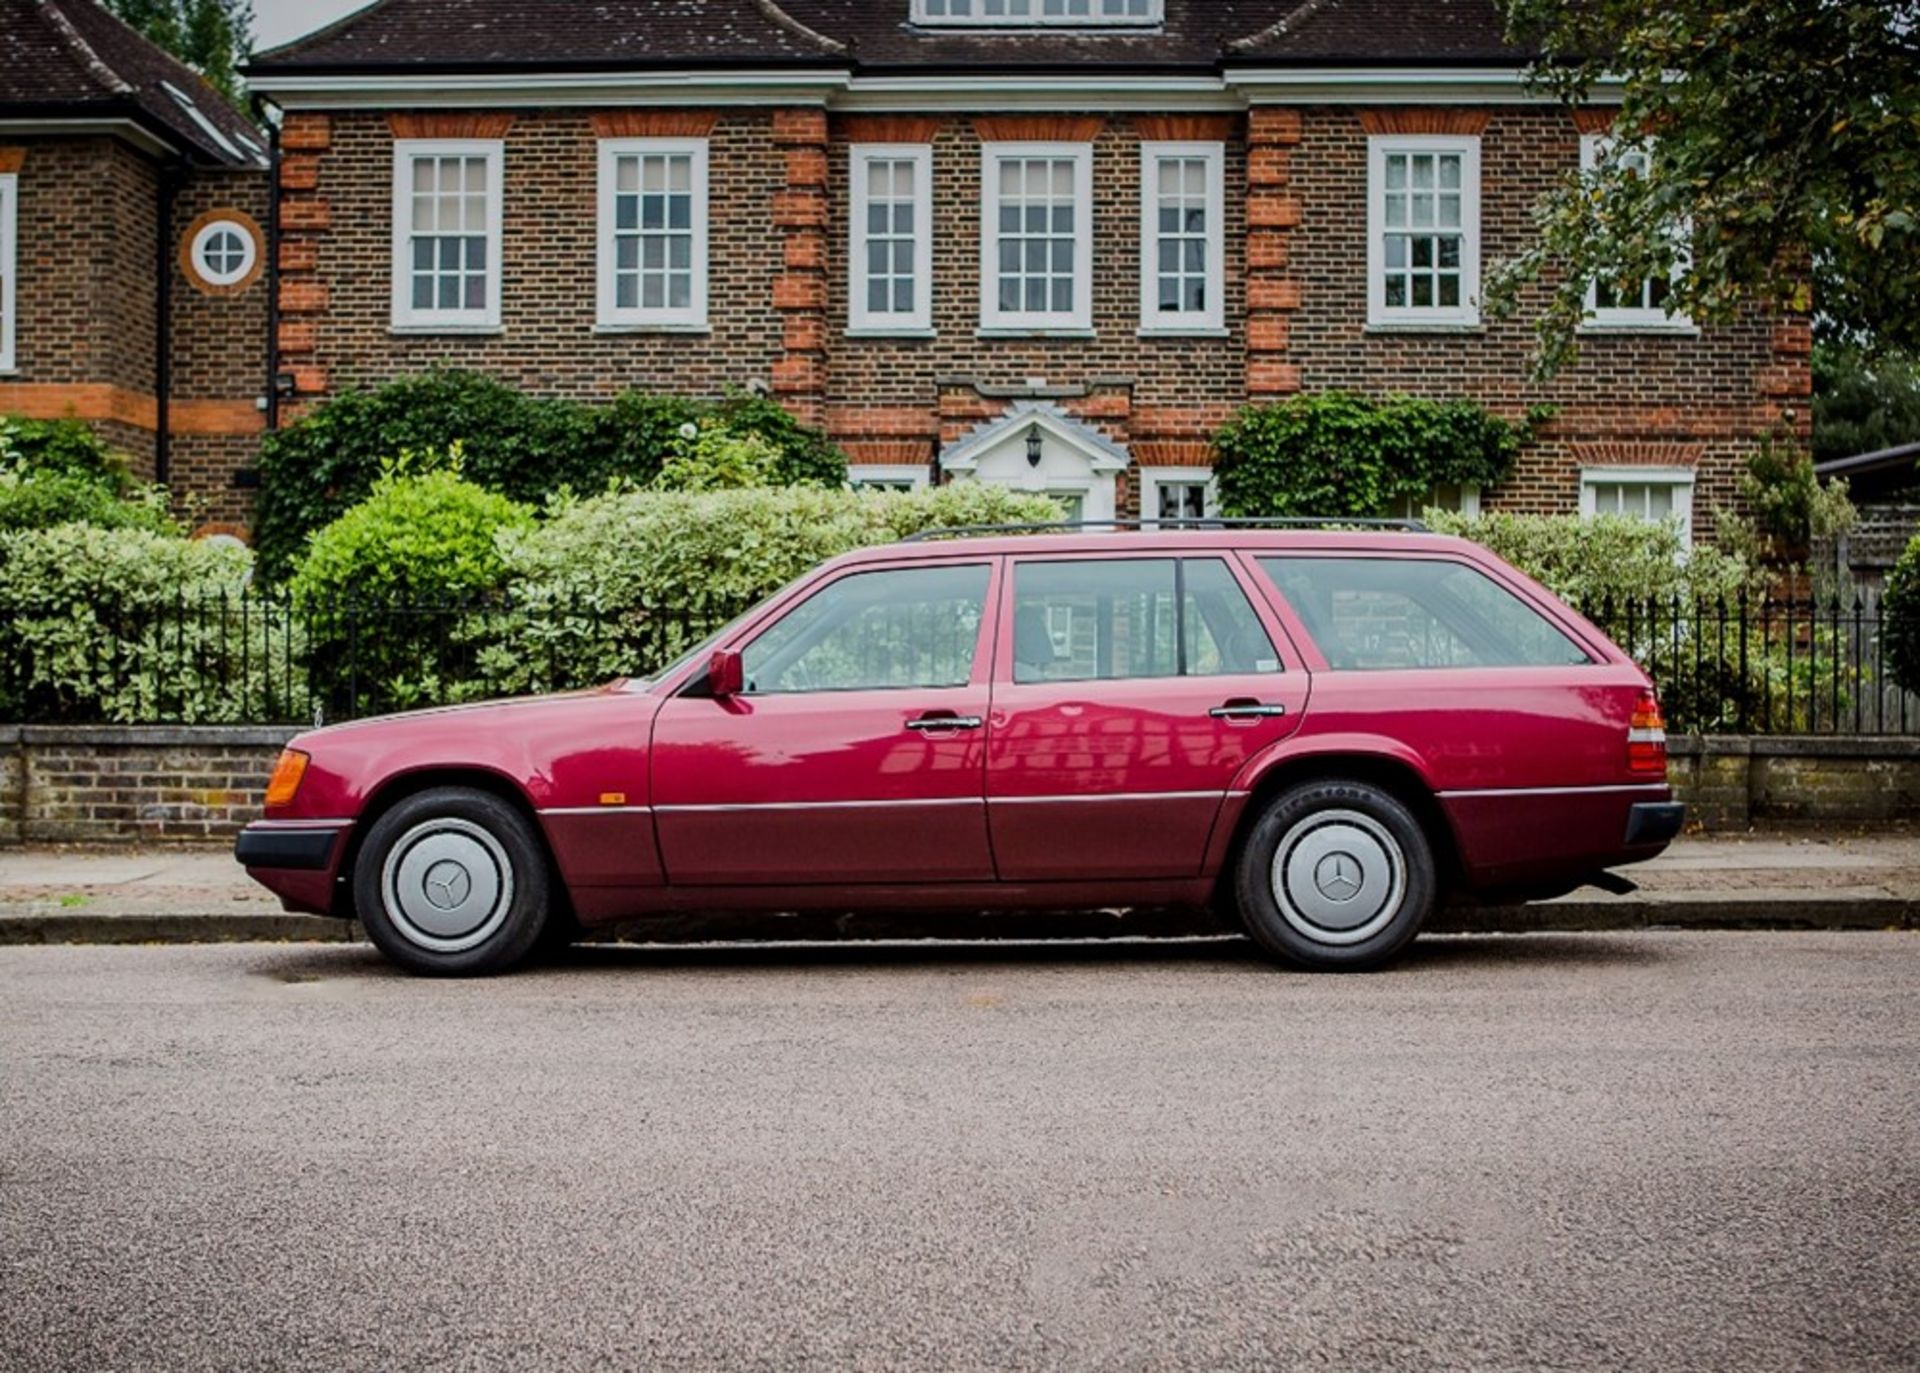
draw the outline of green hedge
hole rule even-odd
[[[1424,500],[1438,484],[1493,486],[1504,476],[1529,433],[1529,426],[1510,424],[1469,401],[1438,401],[1398,396],[1377,399],[1339,391],[1327,391],[1244,408],[1215,435],[1215,472],[1222,512],[1233,517],[1378,517],[1406,500]]]
[[[565,503],[539,525],[502,534],[500,544],[506,568],[505,614],[475,619],[465,633],[486,646],[477,658],[486,689],[520,691],[648,672],[670,660],[706,632],[830,557],[859,547],[892,542],[924,529],[1059,519],[1059,507],[1050,499],[993,486],[964,483],[910,493],[795,488],[676,493],[630,492]]]
[[[558,491],[597,492],[616,480],[646,485],[681,444],[684,425],[715,418],[735,432],[761,436],[779,451],[781,481],[841,484],[847,475],[844,458],[823,435],[801,425],[768,398],[738,393],[716,403],[631,391],[602,406],[561,398],[536,398],[480,374],[443,369],[340,395],[301,419],[264,437],[261,455],[261,488],[254,513],[254,540],[263,576],[277,582],[289,573],[308,537],[369,493],[384,464],[403,451],[441,450],[460,444],[468,480],[516,500],[535,503]]]
[[[164,488],[134,482],[125,460],[78,420],[38,421],[0,417],[0,530],[44,529],[68,523],[141,529],[157,534],[178,533]]]
[[[1885,652],[1890,672],[1895,682],[1908,691],[1920,694],[1920,535],[1916,535],[1907,545],[1888,579],[1881,610]]]

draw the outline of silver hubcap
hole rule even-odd
[[[499,841],[482,826],[459,818],[438,818],[422,822],[406,832],[389,852],[381,874],[385,913],[402,937],[432,952],[456,953],[478,946],[503,924],[513,898],[513,869]]]
[[[1387,927],[1401,907],[1405,891],[1405,864],[1401,849],[1390,833],[1370,816],[1352,810],[1327,810],[1305,817],[1290,828],[1276,850],[1271,869],[1271,885],[1279,910],[1290,926],[1309,939],[1325,944],[1348,945],[1362,942]]]

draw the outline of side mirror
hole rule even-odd
[[[710,656],[708,671],[708,687],[714,699],[726,699],[740,694],[744,688],[744,676],[742,655],[738,651],[717,648]]]

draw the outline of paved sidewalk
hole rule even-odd
[[[1657,861],[1622,870],[1641,885],[1638,893],[1615,897],[1590,888],[1557,901],[1524,907],[1448,910],[1435,917],[1435,929],[1566,930],[1674,926],[1700,928],[1920,928],[1920,834],[1903,829],[1881,833],[1766,834],[1682,839]],[[188,943],[245,940],[343,940],[359,937],[358,928],[345,922],[283,913],[275,898],[248,880],[225,847],[0,848],[0,943]],[[1041,928],[1032,918],[993,922],[869,919],[858,922],[773,918],[748,922],[676,920],[671,928],[627,933],[665,939],[907,937],[1033,934]],[[1146,921],[1099,915],[1043,922],[1047,932],[1076,936],[1207,933],[1188,920],[1161,917]]]

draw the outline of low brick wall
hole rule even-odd
[[[296,727],[0,726],[0,842],[202,841],[231,835],[261,810],[265,783],[277,754]]]
[[[265,782],[277,753],[295,727],[108,727],[0,726],[0,843],[50,842],[196,841],[228,837],[259,812]],[[1695,736],[1670,740],[1671,779],[1695,820],[1714,830],[1743,829],[1757,823],[1870,823],[1920,818],[1920,738]]]
[[[1920,738],[1898,737],[1748,736],[1688,736],[1669,739],[1670,779],[1695,820],[1710,830],[1745,829],[1755,824],[1808,823],[1868,824],[1920,818]]]

